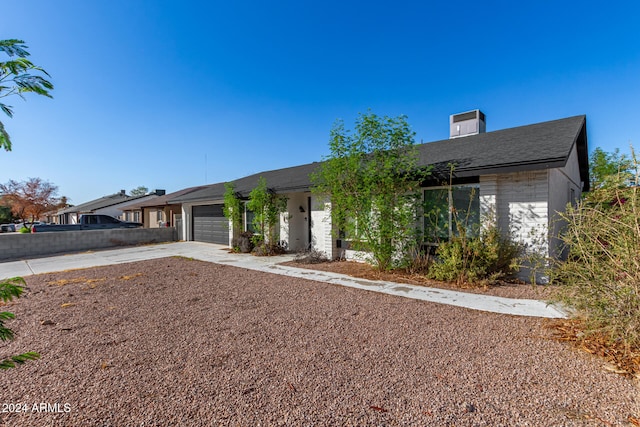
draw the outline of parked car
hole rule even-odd
[[[85,214],[80,217],[80,222],[77,224],[34,224],[31,228],[32,233],[46,232],[63,231],[97,230],[103,229],[126,228],[138,228],[143,226],[143,224],[135,222],[130,222],[122,221],[116,218],[107,215],[93,214]]]
[[[0,232],[2,233],[13,232],[17,231],[16,224],[3,224],[1,225],[0,226]]]
[[[38,221],[34,221],[36,222],[23,222],[14,224],[17,231],[24,227],[30,228],[33,225],[37,225],[46,224],[46,223]]]

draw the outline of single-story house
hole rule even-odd
[[[553,256],[559,255],[560,247],[557,237],[561,224],[556,213],[564,211],[567,204],[576,202],[589,187],[588,155],[586,119],[584,115],[490,132],[486,132],[485,116],[480,110],[450,116],[450,139],[417,145],[420,167],[432,166],[432,174],[423,184],[421,191],[426,205],[440,204],[447,208],[443,211],[471,209],[470,218],[480,223],[491,216],[503,230],[511,228],[519,239]],[[317,169],[319,162],[263,172],[232,181],[240,198],[246,198],[262,176],[271,191],[288,198],[287,211],[280,216],[280,239],[293,251],[312,247],[332,258],[350,255],[332,228],[330,213],[331,202],[311,193],[310,173]],[[223,214],[225,183],[218,183],[169,199],[169,203],[180,203],[182,207],[182,232],[185,239],[230,245],[233,235],[228,221]],[[426,237],[442,234],[444,229],[433,229],[425,218],[423,225]],[[251,212],[244,212],[244,227],[251,223]],[[450,178],[450,165],[455,167]],[[452,182],[452,187],[443,185]]]
[[[108,215],[128,221],[140,222],[140,218],[141,212],[127,216],[123,214],[123,210],[126,206],[143,201],[155,198],[165,194],[165,190],[156,190],[147,194],[138,196],[133,196],[127,195],[125,190],[122,190],[117,193],[99,198],[88,202],[62,209],[57,212],[57,223],[62,224],[73,224],[78,223],[79,217],[83,214],[101,214]]]
[[[121,208],[124,216],[135,216],[137,211],[145,228],[151,228],[168,227],[176,225],[176,221],[179,222],[182,212],[182,207],[180,203],[171,203],[169,200],[182,196],[203,188],[203,186],[197,186],[158,196],[155,198],[138,202]]]

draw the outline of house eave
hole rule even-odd
[[[557,158],[555,159],[547,159],[534,162],[520,163],[509,163],[498,165],[494,165],[482,167],[454,169],[454,176],[462,177],[510,173],[525,171],[545,170],[554,168],[565,167],[567,159],[565,158]]]

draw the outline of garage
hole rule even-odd
[[[218,205],[211,205],[193,206],[192,210],[193,220],[193,240],[203,242],[229,245],[229,224],[228,220],[223,213],[223,204]]]

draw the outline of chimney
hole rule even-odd
[[[121,196],[125,196],[126,195],[126,191],[124,190],[120,190],[120,194]]]
[[[486,133],[486,122],[485,115],[479,109],[452,115],[450,117],[450,139],[482,133]]]

